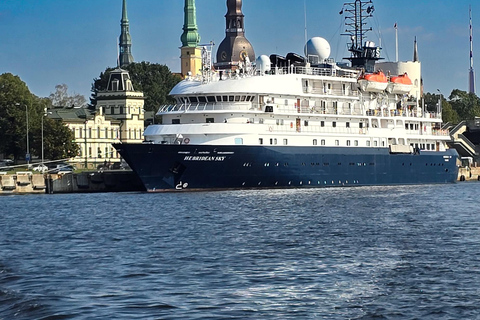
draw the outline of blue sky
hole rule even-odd
[[[36,96],[45,97],[55,91],[55,85],[64,83],[68,85],[71,93],[78,93],[89,97],[92,80],[108,67],[116,66],[122,0],[1,0],[0,5],[0,73],[9,72],[19,76]],[[437,89],[448,96],[453,89],[467,90],[469,63],[469,31],[468,6],[472,5],[474,36],[474,62],[480,73],[480,2],[475,0],[441,0],[376,0],[374,17],[368,21],[375,31],[368,33],[368,39],[378,43],[381,34],[382,56],[387,61],[393,61],[395,57],[395,41],[394,22],[398,23],[399,47],[399,61],[411,60],[413,55],[413,42],[416,35],[426,92],[434,93]],[[331,57],[340,60],[348,55],[346,49],[347,37],[339,35],[344,31],[343,19],[339,14],[344,0],[243,0],[246,36],[253,45],[256,55],[276,53],[285,55],[289,52],[303,53],[305,21],[304,16],[304,1],[307,9],[307,37],[320,36],[329,41],[332,51]],[[135,61],[165,64],[175,73],[180,70],[180,36],[182,32],[184,0],[128,0],[128,14],[133,45],[132,50]],[[214,41],[218,46],[224,37],[226,0],[196,0],[198,25],[202,43]]]

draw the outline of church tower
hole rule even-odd
[[[131,45],[132,47],[131,37],[129,31],[129,21],[127,15],[127,9],[126,0],[123,0],[122,14],[121,25],[121,34],[119,38],[119,51],[120,49],[118,60],[118,66],[121,67],[128,65],[134,61],[133,57],[131,53]]]
[[[202,51],[200,47],[198,46],[200,39],[196,22],[196,13],[195,0],[185,0],[184,13],[184,20],[183,33],[181,36],[182,47],[181,48],[181,74],[185,77],[189,74],[195,76],[201,72],[202,64],[202,56],[201,58]]]
[[[242,0],[227,0],[227,14],[225,15],[226,21],[226,36],[218,48],[217,55],[217,62],[214,66],[218,69],[234,69],[239,66],[240,62],[255,61],[255,54],[252,45],[245,37],[244,20],[244,16],[242,12]]]

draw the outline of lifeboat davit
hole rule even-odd
[[[377,72],[369,74],[365,74],[361,76],[358,80],[359,87],[361,91],[368,92],[382,92],[387,88],[388,82],[387,78],[383,72],[379,71],[377,71]]]
[[[396,76],[391,76],[386,90],[390,93],[397,94],[405,94],[410,92],[412,88],[412,82],[410,78],[408,77],[407,73],[404,73],[404,74]]]

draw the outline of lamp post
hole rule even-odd
[[[44,117],[48,115],[46,106],[44,109],[44,112],[41,118],[41,156],[42,162],[41,160],[42,166],[44,163]]]
[[[27,163],[28,165],[30,161],[29,144],[29,131],[28,114],[28,105],[25,105],[26,113],[26,154],[25,159]]]
[[[439,100],[437,107],[437,116],[439,116],[441,114],[442,110],[442,105],[443,95],[439,89],[436,90],[438,91],[440,95]]]

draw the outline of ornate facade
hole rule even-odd
[[[131,82],[128,71],[117,69],[111,72],[107,90],[97,93],[97,105],[95,111],[84,108],[58,108],[50,110],[52,118],[61,120],[74,132],[75,142],[80,146],[80,153],[70,161],[79,168],[93,169],[104,164],[112,164],[120,161],[120,155],[112,148],[112,143],[125,142],[143,142],[144,120],[144,97],[142,92],[135,91]]]

